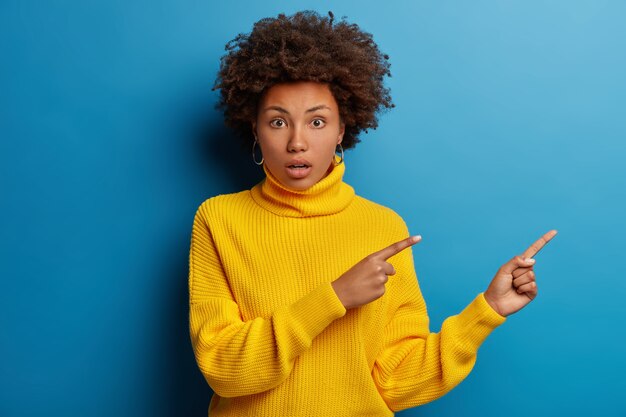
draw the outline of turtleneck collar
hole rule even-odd
[[[345,161],[339,165],[335,165],[328,175],[307,189],[303,190],[295,190],[285,186],[263,165],[266,178],[254,186],[251,190],[251,195],[254,201],[265,209],[280,216],[289,217],[307,217],[334,214],[343,210],[351,203],[355,195],[354,189],[343,181],[343,176],[345,172]]]

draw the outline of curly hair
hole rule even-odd
[[[240,34],[225,45],[226,54],[221,58],[220,66],[213,90],[220,89],[221,95],[216,107],[224,112],[226,125],[234,129],[245,139],[251,141],[253,136],[251,123],[256,117],[258,104],[264,92],[275,84],[294,81],[311,81],[327,83],[338,105],[341,119],[346,125],[342,144],[344,149],[352,148],[361,141],[358,136],[361,132],[378,127],[377,112],[394,107],[388,89],[383,84],[384,76],[391,76],[388,55],[382,54],[370,34],[362,31],[357,25],[345,22],[345,18],[335,24],[333,12],[329,12],[329,17],[323,17],[313,11],[300,11],[291,16],[279,14],[277,18],[264,18],[255,23],[251,34]]]

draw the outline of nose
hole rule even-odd
[[[296,126],[292,131],[288,144],[288,152],[297,152],[304,151],[308,148],[308,144],[306,140],[304,132],[302,132],[302,128]]]

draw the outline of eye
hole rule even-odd
[[[322,119],[317,118],[317,119],[312,120],[311,124],[312,124],[314,128],[321,128],[325,126],[326,122]]]
[[[284,120],[282,119],[272,119],[274,120],[270,121],[270,126],[277,128],[281,128],[285,126],[286,124]]]

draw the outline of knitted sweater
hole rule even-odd
[[[439,333],[430,333],[426,306],[417,281],[410,247],[388,259],[397,273],[389,277],[384,295],[366,305],[346,310],[330,284],[366,256],[408,236],[406,224],[394,211],[356,195],[353,188],[343,181],[345,162],[306,191],[286,189],[265,167],[266,178],[249,190],[209,198],[200,205],[194,218],[189,259],[190,334],[197,365],[214,392],[209,407],[209,416],[393,416],[394,412],[423,404],[441,397],[462,381],[473,368],[479,347],[489,334],[506,320],[489,306],[481,292],[460,314],[445,319]]]

